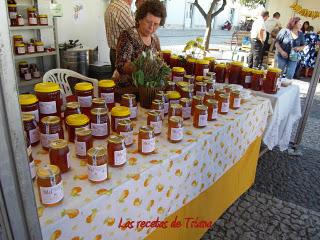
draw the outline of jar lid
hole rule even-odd
[[[203,80],[204,76],[196,76],[196,79],[194,79],[198,82],[204,81]]]
[[[38,100],[36,96],[32,94],[20,94],[19,97],[19,104],[22,105],[30,105],[38,102]]]
[[[196,63],[204,65],[208,65],[210,62],[208,60],[202,59],[198,59],[196,62]]]
[[[14,47],[24,47],[26,45],[23,43],[19,43],[14,45],[16,46]]]
[[[107,152],[106,148],[105,148],[102,146],[98,146],[96,147],[90,148],[87,153],[88,156],[92,158],[93,157],[101,157],[106,156]]]
[[[106,108],[92,108],[94,109],[90,109],[92,110],[90,111],[92,115],[105,115],[109,112],[108,111]]]
[[[153,133],[154,131],[154,127],[150,126],[141,126],[139,130],[139,132],[148,133]]]
[[[224,89],[221,87],[217,88],[216,87],[215,92],[224,92]]]
[[[117,107],[113,107],[111,111],[111,115],[117,117],[125,117],[130,115],[130,113],[131,113],[129,108],[124,106],[115,106]]]
[[[190,84],[188,82],[181,81],[179,82],[178,82],[175,84],[181,88],[188,87]]]
[[[80,108],[80,103],[78,102],[69,102],[66,104],[66,108],[69,109],[76,109]]]
[[[117,134],[113,134],[111,135],[107,138],[107,142],[109,143],[120,144],[124,143],[125,138],[122,136]]]
[[[203,96],[195,95],[195,97],[194,95],[192,99],[195,100],[203,101]]]
[[[70,126],[81,126],[86,124],[89,123],[89,118],[84,114],[74,114],[67,116],[66,121],[66,123]]]
[[[269,72],[280,73],[282,72],[282,70],[278,68],[268,68],[268,70]]]
[[[173,104],[172,105],[171,103],[170,108],[176,109],[178,109],[182,108],[182,105],[177,103]]]
[[[189,58],[188,57],[187,62],[191,63],[195,63],[197,59],[193,58]]]
[[[176,55],[171,55],[171,57],[169,58],[174,59],[178,59],[180,58]]]
[[[204,60],[213,61],[215,61],[217,59],[213,57],[204,57]]]
[[[184,73],[185,71],[186,70],[182,67],[173,67],[172,70],[172,72]]]
[[[16,7],[16,4],[8,4],[8,7]]]
[[[34,11],[38,10],[34,7],[30,7],[26,9],[28,10],[26,11]]]
[[[26,61],[21,61],[17,64],[19,65],[28,64],[28,62]]]
[[[47,18],[49,16],[46,14],[39,14],[38,17],[41,18]]]
[[[223,86],[223,89],[231,89],[232,87],[233,86],[227,84]]]
[[[208,84],[204,82],[196,82],[195,84],[198,86],[206,86]]]
[[[162,53],[165,53],[169,54],[170,52],[170,55],[172,51],[170,50],[161,50]]]
[[[130,127],[132,123],[130,119],[122,119],[118,121],[118,126],[121,125],[121,126],[125,126],[130,125]]]
[[[44,93],[55,92],[60,90],[60,88],[58,84],[53,82],[41,82],[43,83],[39,83],[35,85],[34,90],[36,92],[40,92]]]
[[[99,87],[108,88],[114,87],[115,86],[115,82],[112,80],[100,80],[98,84]]]
[[[155,110],[150,110],[148,113],[148,117],[150,115],[156,117],[160,117],[161,113],[159,111]],[[172,103],[171,107],[173,105]]]
[[[183,123],[183,121],[182,117],[178,116],[171,116],[169,119],[170,122],[177,123]]]
[[[194,79],[194,76],[192,75],[184,75],[184,78],[189,79]]]
[[[23,122],[28,121],[26,122],[31,121],[35,119],[35,116],[33,114],[29,113],[22,113],[22,120]]]
[[[22,35],[15,35],[14,34],[13,39],[19,39],[23,38]]]
[[[92,105],[93,103],[96,104],[104,104],[105,106],[105,99],[103,98],[93,98],[92,101]]]
[[[175,91],[168,91],[167,94],[168,94],[168,98],[171,99],[179,99],[181,96],[179,92]]]
[[[50,149],[59,149],[64,148],[68,146],[68,142],[66,140],[62,139],[54,139],[56,140],[52,140],[49,145],[50,147]]]
[[[218,103],[219,102],[214,99],[207,99],[205,104],[208,105],[212,105],[216,106]]]
[[[46,116],[48,117],[44,117],[41,119],[41,123],[49,125],[52,124],[56,124],[60,123],[60,118],[57,116]]]
[[[156,99],[152,101],[152,104],[159,105],[163,105],[164,104],[162,100]]]
[[[195,108],[202,111],[207,111],[208,109],[208,107],[204,105],[196,105]]]
[[[240,95],[240,91],[238,90],[232,90],[231,93],[235,94]]]
[[[228,99],[229,97],[229,95],[227,94],[220,94],[219,97],[224,99]]]
[[[194,90],[189,87],[183,87],[181,90],[184,92],[194,92],[192,91]]]
[[[41,46],[44,45],[44,42],[40,41],[36,41],[34,44],[37,46]]]
[[[182,98],[181,97],[180,102],[187,103],[191,103],[191,99],[187,98]]]
[[[216,69],[216,67],[221,68],[226,68],[227,67],[226,64],[220,63],[221,64],[216,64],[215,67]]]
[[[88,91],[93,89],[93,85],[91,83],[87,82],[79,82],[81,83],[77,83],[75,86],[75,90],[80,91]]]
[[[252,69],[247,67],[243,67],[242,70],[244,72],[252,72]]]
[[[206,79],[205,78],[204,83],[209,84],[214,84],[214,81],[210,78],[211,79]]]
[[[82,128],[78,128],[75,130],[75,134],[78,136],[87,136],[92,134],[92,130],[84,127],[80,127]]]
[[[243,63],[239,61],[234,61],[230,63],[231,65],[238,66],[243,66]]]
[[[210,76],[209,76],[203,76],[203,80],[204,82],[212,79],[211,78]]]
[[[206,91],[205,96],[214,97],[215,95],[215,93],[213,92],[207,92]]]
[[[120,97],[123,99],[131,99],[129,100],[133,99],[136,99],[136,95],[132,94],[124,94]]]
[[[41,179],[46,179],[54,177],[60,174],[60,170],[58,166],[54,165],[40,165],[37,169],[37,177]]]
[[[264,71],[259,69],[252,69],[252,73],[255,74],[264,74]]]

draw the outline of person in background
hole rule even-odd
[[[265,23],[266,29],[266,39],[264,45],[264,52],[265,54],[269,50],[272,43],[272,40],[276,37],[270,36],[272,35],[271,33],[280,31],[281,27],[281,24],[279,20],[280,18],[280,14],[279,12],[275,12],[272,19],[268,19]]]
[[[122,31],[129,28],[134,27],[135,23],[133,14],[131,10],[131,5],[133,0],[112,0],[108,6],[104,15],[105,19],[105,26],[108,44],[110,48],[110,58],[112,71],[113,73],[115,69],[116,53],[116,49],[119,36]]]
[[[301,31],[304,33],[307,31],[310,25],[309,21],[305,21],[302,26]]]
[[[305,41],[304,34],[300,31],[302,24],[302,20],[298,17],[294,17],[289,20],[286,28],[281,29],[276,38],[276,43],[275,45],[278,52],[276,56],[277,58],[277,62],[278,68],[282,69],[286,69],[286,78],[291,79],[293,78],[299,59],[299,52],[303,51],[305,45]]]
[[[259,17],[255,20],[252,26],[251,35],[251,52],[248,59],[248,64],[250,68],[254,67],[255,68],[260,68],[262,63],[263,55],[263,50],[264,42],[266,39],[266,29],[265,22],[269,17],[269,12],[267,11],[263,11]]]
[[[137,9],[146,1],[144,0],[136,0],[135,3],[136,9]]]

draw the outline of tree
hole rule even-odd
[[[240,4],[249,8],[253,9],[259,6],[260,5],[261,5],[265,6],[266,2],[266,0],[240,0]]]
[[[204,10],[200,5],[198,2],[198,0],[195,0],[194,5],[195,6],[196,6],[199,11],[204,18],[206,22],[206,29],[204,37],[205,44],[205,50],[208,50],[209,46],[212,29],[212,22],[214,17],[215,17],[223,11],[226,5],[226,0],[212,0],[211,5],[207,13]],[[217,6],[221,1],[223,1],[222,4],[218,10],[214,12]]]

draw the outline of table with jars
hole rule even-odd
[[[270,110],[270,101],[260,97],[254,97],[242,100],[240,92],[230,86],[215,89],[211,80],[199,75],[193,82],[194,90],[190,87],[190,78],[184,76],[173,84],[168,84],[168,91],[158,92],[152,103],[152,109],[142,109],[132,94],[122,94],[120,103],[114,103],[114,83],[111,79],[99,81],[99,98],[94,97],[91,83],[82,82],[75,85],[75,102],[69,102],[62,108],[62,101],[59,86],[55,83],[40,83],[35,86],[35,95],[25,94],[19,96],[30,164],[30,172],[34,182],[34,190],[42,232],[44,239],[139,239],[156,234],[159,228],[135,224],[139,221],[165,220],[199,200],[198,204],[202,209],[205,205],[201,197],[222,183],[228,191],[221,190],[220,196],[225,200],[223,205],[212,206],[215,212],[208,216],[206,220],[214,220],[253,183],[261,140]],[[129,221],[134,221],[135,227],[129,228]],[[172,77],[181,74],[182,69],[175,69],[177,74]],[[208,60],[196,62],[202,65]],[[243,183],[238,182],[244,177]]]

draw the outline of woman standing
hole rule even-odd
[[[310,25],[309,21],[305,21],[302,26],[301,30],[304,34],[305,33],[307,32]]]

